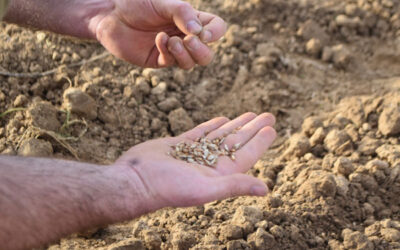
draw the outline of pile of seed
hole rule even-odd
[[[202,137],[191,143],[181,142],[176,145],[171,147],[172,149],[168,154],[176,159],[185,161],[189,163],[195,163],[211,167],[215,167],[217,163],[219,156],[226,156],[230,157],[234,162],[235,158],[235,153],[240,147],[240,143],[235,144],[230,150],[227,145],[223,143],[226,137],[222,137],[211,140],[205,137]]]

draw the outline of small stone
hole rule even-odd
[[[303,132],[308,136],[312,136],[315,132],[318,129],[323,126],[322,120],[316,117],[308,117],[303,121],[302,128],[302,132]]]
[[[182,104],[174,97],[170,97],[157,104],[158,108],[163,111],[165,112],[169,112],[170,111],[178,108],[182,106]]]
[[[243,236],[243,232],[242,228],[236,225],[229,225],[229,224],[222,227],[221,226],[220,232],[220,236],[222,240],[230,240],[241,239]]]
[[[153,132],[157,131],[161,129],[163,124],[161,120],[157,118],[153,118],[155,119],[152,119],[150,128]]]
[[[347,142],[350,141],[350,138],[346,132],[342,130],[341,130],[334,129],[330,131],[324,140],[324,144],[328,151],[333,152],[334,152],[341,146]]]
[[[179,108],[174,110],[169,113],[168,118],[172,132],[176,135],[177,135],[190,129],[194,127],[194,123],[187,113],[183,108]]]
[[[282,227],[278,225],[275,225],[270,228],[270,230],[271,234],[276,238],[283,238],[285,236],[285,232],[283,228]]]
[[[309,139],[306,137],[302,135],[296,134],[291,137],[289,146],[285,152],[283,153],[285,159],[289,159],[292,157],[301,157],[308,152],[309,152],[311,145],[310,147]]]
[[[103,106],[99,108],[98,115],[98,119],[106,124],[114,124],[114,125],[119,123],[119,120],[117,114],[114,109],[108,106]]]
[[[135,81],[135,87],[142,93],[146,95],[151,93],[151,89],[146,79],[142,77],[137,77]]]
[[[396,103],[392,103],[394,104],[387,105],[384,109],[379,117],[378,126],[379,131],[384,135],[387,136],[394,136],[400,133],[400,105]]]
[[[231,220],[232,224],[235,225],[242,227],[244,229],[244,233],[245,235],[252,231],[256,223],[262,220],[263,218],[263,212],[259,209],[255,207],[245,206],[240,206],[236,211]],[[248,224],[248,226],[245,225]]]
[[[351,55],[347,48],[345,48],[345,46],[341,44],[333,47],[332,46],[333,55],[332,57],[334,65],[340,68],[345,68],[349,63],[351,59]]]
[[[32,138],[25,141],[22,144],[18,151],[18,155],[24,156],[27,157],[50,157],[53,153],[53,149],[51,143],[47,141],[39,139]]]
[[[316,22],[314,20],[310,19],[311,20],[307,20],[304,24],[302,24],[297,32],[297,35],[302,37],[303,39],[308,40],[312,39],[313,38],[319,39],[322,44],[324,45],[328,43],[330,38],[329,37],[322,27]]]
[[[354,171],[354,167],[351,160],[345,157],[339,157],[335,163],[334,166],[333,172],[336,173],[343,174],[341,175],[347,176],[350,174]]]
[[[261,249],[259,250],[274,249],[276,246],[276,241],[273,235],[272,235],[261,228],[258,228],[257,231],[249,235],[247,238],[248,243],[252,246],[252,249]]]
[[[343,243],[345,248],[348,249],[358,249],[373,250],[374,248],[373,244],[371,243],[365,235],[357,231],[353,232],[352,230],[348,229],[344,229],[342,232],[342,237],[344,238]]]
[[[233,250],[250,249],[250,246],[245,240],[241,239],[240,240],[236,240],[230,241],[226,244],[226,249],[229,250]],[[209,249],[213,249],[213,247]]]
[[[167,89],[167,84],[164,82],[160,82],[158,85],[151,90],[151,94],[154,95],[160,95],[165,94],[165,93]]]
[[[276,208],[282,205],[283,203],[282,199],[281,199],[280,195],[276,194],[272,194],[267,197],[267,202],[272,208]]]
[[[331,48],[327,46],[325,46],[322,51],[322,53],[321,60],[325,62],[329,62],[331,61],[333,56],[333,52],[332,48]]]
[[[90,96],[81,90],[77,88],[68,88],[68,89],[64,91],[63,98],[64,98],[63,102],[63,106],[68,110],[72,112],[77,114],[82,115],[91,120],[95,119],[97,116],[97,105],[95,100]]]
[[[354,28],[360,25],[361,23],[361,21],[359,17],[355,17],[351,18],[347,16],[342,14],[343,15],[338,15],[335,19],[337,25],[342,26],[353,28]]]
[[[366,137],[363,137],[359,145],[358,146],[358,150],[361,154],[366,155],[374,155],[376,150],[381,144],[380,140],[372,138],[368,136],[364,136]]]
[[[311,38],[306,44],[306,52],[310,55],[316,57],[318,57],[321,52],[322,48],[322,45],[320,40],[315,38]]]
[[[143,68],[142,74],[145,78],[149,80],[153,77],[156,77],[161,78],[165,75],[163,70],[162,69],[146,68],[144,70]]]
[[[14,107],[20,107],[24,106],[28,101],[28,98],[24,95],[21,94],[17,96],[14,101]]]
[[[349,3],[351,4],[346,4],[345,9],[345,11],[346,15],[350,16],[354,16],[359,14],[359,9],[356,4]]]
[[[272,59],[272,61],[276,61],[282,54],[282,52],[275,44],[271,43],[260,43],[259,45],[258,43],[256,50],[257,54],[263,57]]]
[[[321,127],[320,127],[318,128],[317,128],[313,135],[311,137],[309,141],[310,141],[311,148],[319,144],[322,144],[326,136],[326,134],[325,130]]]
[[[380,232],[384,239],[390,242],[396,242],[400,241],[400,231],[394,228],[382,228]]]
[[[126,98],[131,98],[133,96],[134,92],[134,88],[131,86],[126,86],[125,88],[124,86],[123,95]]]
[[[185,250],[190,248],[196,244],[195,232],[177,231],[179,232],[174,232],[172,236],[171,243],[174,249],[181,250]]]
[[[346,196],[349,190],[349,182],[345,177],[340,175],[340,176],[335,175],[334,178],[337,188],[337,194],[341,195],[342,196]]]

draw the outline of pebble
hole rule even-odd
[[[158,103],[157,105],[159,109],[165,112],[170,112],[170,111],[178,108],[182,106],[182,105],[177,98],[173,97],[170,97]]]

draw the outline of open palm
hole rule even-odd
[[[262,114],[258,116],[252,113],[247,113],[231,121],[226,118],[215,118],[177,137],[167,138],[150,141],[137,145],[124,154],[115,164],[125,166],[141,178],[146,194],[149,198],[150,207],[154,210],[167,206],[190,206],[202,204],[211,201],[239,195],[265,195],[267,188],[261,180],[245,174],[257,161],[272,143],[276,135],[272,127],[275,121],[273,116],[269,114]],[[184,162],[173,158],[167,154],[172,146],[182,141],[192,141],[206,134],[211,139],[227,134],[225,142],[229,148],[239,142],[242,146],[236,153],[236,160],[232,161],[229,157],[221,156],[215,168]],[[235,133],[230,134],[238,127],[242,127]]]
[[[107,10],[99,10],[93,19],[98,21],[95,30],[96,37],[103,46],[116,56],[137,65],[147,67],[164,67],[176,64],[182,68],[189,69],[197,64],[202,65],[209,64],[214,54],[206,44],[215,41],[222,37],[226,29],[226,25],[222,19],[212,14],[195,10],[190,4],[179,0],[115,0],[112,4],[108,5]]]

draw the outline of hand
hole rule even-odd
[[[247,113],[231,121],[226,118],[216,118],[204,123],[189,131],[177,137],[159,139],[146,142],[133,147],[117,160],[114,167],[118,168],[119,172],[125,175],[131,175],[133,180],[141,180],[143,189],[142,193],[145,205],[150,211],[169,206],[177,207],[198,205],[215,200],[242,195],[265,195],[268,189],[262,181],[254,177],[244,174],[252,167],[268,148],[276,137],[276,133],[272,127],[276,119],[270,114],[265,113],[258,116],[252,113]],[[236,160],[232,161],[228,156],[220,156],[215,168],[189,163],[175,159],[167,154],[172,146],[182,141],[192,141],[206,134],[211,139],[228,134],[225,142],[230,149],[235,143],[241,143],[241,147],[236,153]],[[233,134],[230,132],[241,126],[240,130]]]
[[[131,63],[144,67],[167,67],[175,64],[184,69],[190,69],[197,64],[206,65],[210,63],[213,57],[213,52],[206,44],[215,41],[222,37],[226,30],[226,25],[221,18],[212,14],[196,10],[188,3],[178,0],[101,0],[111,2],[97,9],[89,22],[89,26],[99,42],[114,55]]]

